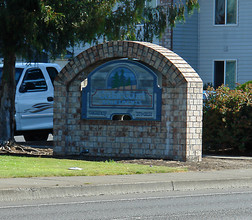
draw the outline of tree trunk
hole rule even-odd
[[[0,89],[0,145],[4,145],[8,143],[10,141],[14,141],[15,116],[15,94],[16,90],[15,73],[15,62],[16,58],[14,53],[10,53],[4,56],[4,62],[3,71]]]

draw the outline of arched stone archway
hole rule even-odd
[[[54,155],[61,155],[80,154],[88,150],[90,156],[123,157],[161,158],[168,159],[196,161],[201,161],[202,135],[202,81],[192,67],[178,55],[163,47],[149,43],[144,42],[122,41],[115,41],[102,44],[92,47],[81,53],[65,66],[55,80],[54,125]],[[122,58],[133,59],[151,67],[162,76],[162,108],[161,121],[127,121],[85,120],[81,119],[81,83],[97,67],[111,60],[121,59]]]

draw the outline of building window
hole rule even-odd
[[[218,25],[222,25],[237,24],[237,1],[239,0],[215,0],[215,24]]]
[[[145,3],[147,7],[152,7],[153,8],[157,7],[157,0],[153,0],[149,1],[146,1]]]
[[[214,61],[214,87],[216,88],[224,84],[228,86],[229,86],[229,88],[233,89],[235,88],[236,80],[236,60],[227,60],[223,61]]]

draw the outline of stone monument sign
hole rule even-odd
[[[202,157],[202,113],[203,83],[199,76],[189,64],[175,53],[161,46],[145,42],[123,41],[113,41],[94,46],[84,51],[77,56],[64,67],[55,80],[54,105],[54,155],[84,155],[93,157],[150,158],[157,158],[190,161],[200,161]]]

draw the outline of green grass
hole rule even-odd
[[[187,171],[186,169],[178,168],[174,168],[162,166],[153,166],[133,164],[126,164],[113,161],[99,162],[94,162],[79,160],[60,159],[50,158],[28,157],[10,156],[4,155],[0,155],[0,178],[27,177],[34,177],[57,176],[92,176],[115,175],[144,174],[155,173],[182,172]],[[83,169],[81,170],[68,170],[72,167],[78,167]]]

